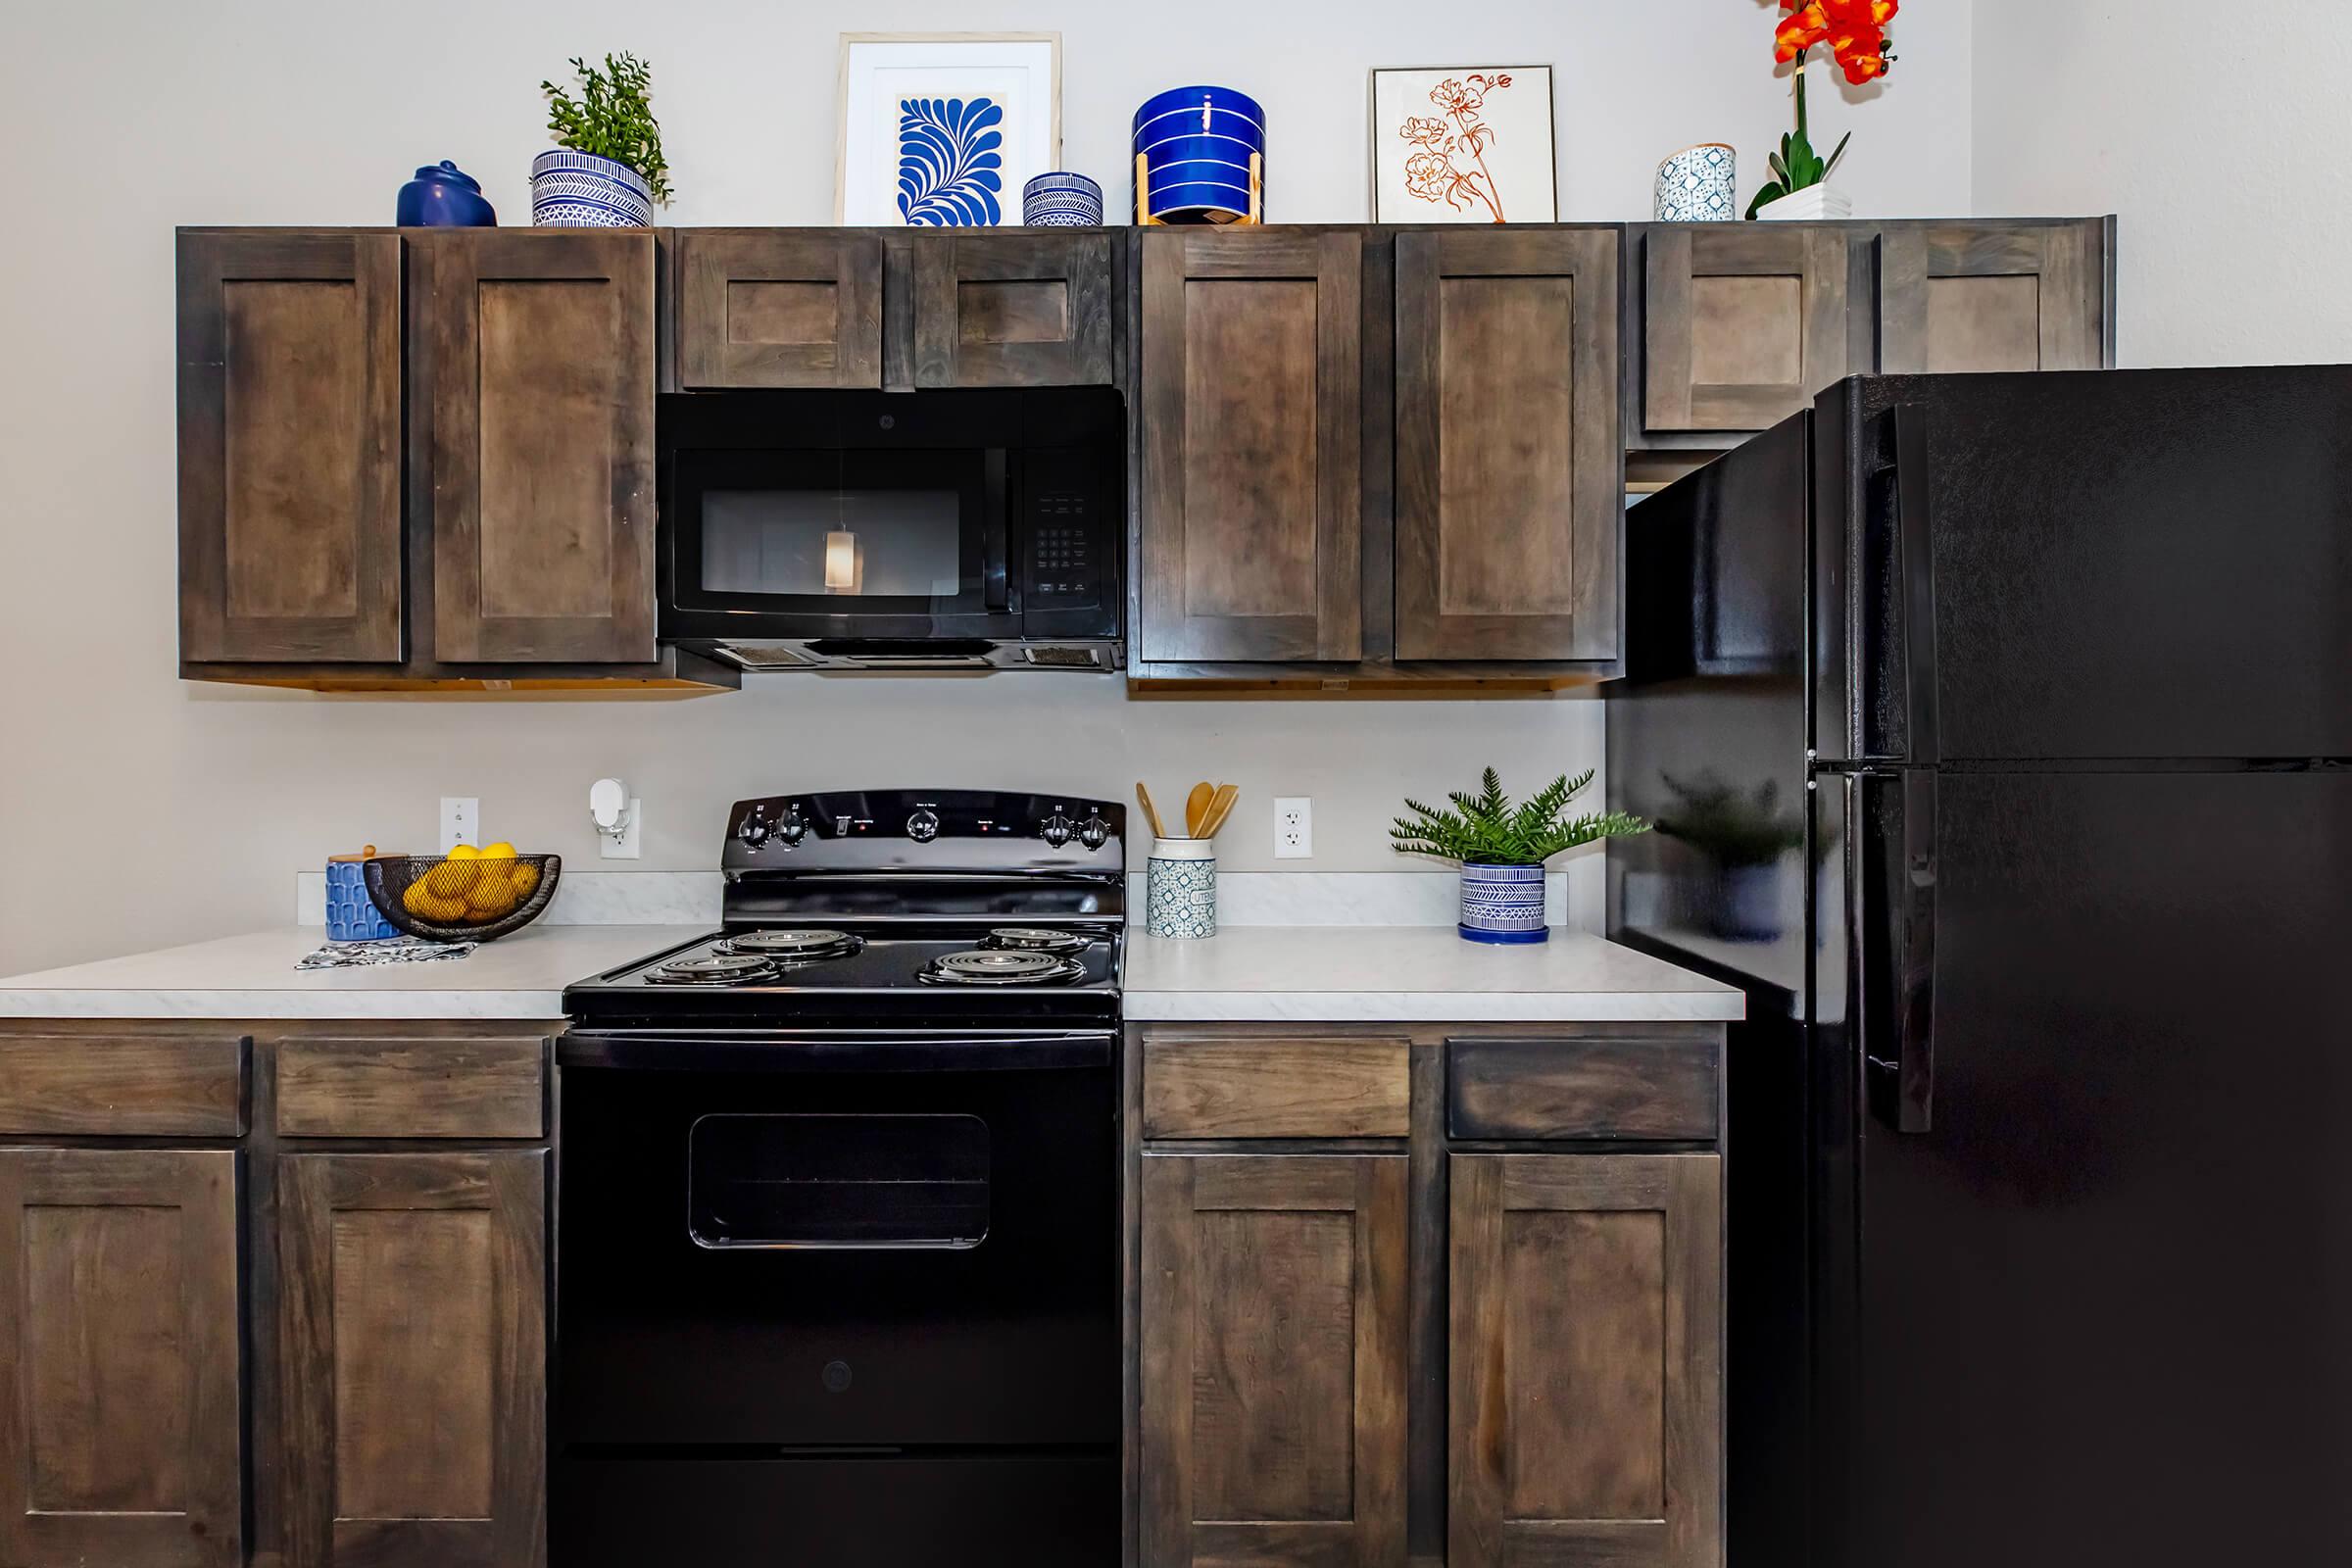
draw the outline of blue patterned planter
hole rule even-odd
[[[1135,217],[1138,224],[1263,222],[1265,115],[1256,101],[1225,87],[1194,86],[1168,90],[1147,101],[1134,118],[1131,148],[1135,179]]]
[[[329,942],[360,942],[389,940],[399,934],[378,911],[367,891],[364,860],[331,860],[326,863],[325,926]]]
[[[1098,226],[1103,222],[1103,201],[1101,186],[1085,174],[1054,171],[1032,178],[1023,187],[1023,223],[1030,226]]]
[[[1216,867],[1212,841],[1156,839],[1148,862],[1147,930],[1154,937],[1182,939],[1207,938],[1216,935]]]
[[[1658,221],[1730,221],[1741,217],[1736,196],[1736,161],[1734,149],[1724,144],[1703,144],[1675,153],[1659,165],[1654,191],[1654,216]]]
[[[1548,940],[1544,911],[1545,870],[1541,864],[1502,865],[1466,863],[1461,866],[1459,935],[1466,940],[1494,944],[1534,944]]]
[[[649,185],[635,171],[616,161],[564,149],[552,149],[535,157],[531,170],[532,220],[536,226],[624,227],[652,225],[654,206]]]

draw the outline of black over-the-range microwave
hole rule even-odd
[[[752,391],[665,396],[660,403],[660,636],[750,670],[1026,668],[1111,670],[1123,665],[1124,405],[1115,388],[1075,387],[928,391]]]

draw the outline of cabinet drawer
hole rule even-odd
[[[291,1040],[280,1043],[277,1055],[275,1131],[282,1137],[393,1138],[536,1138],[545,1135],[545,1045],[541,1037],[483,1040]]]
[[[1530,1140],[1714,1141],[1719,1129],[1718,1045],[1712,1041],[1651,1038],[1559,1040],[1455,1039],[1446,1048],[1448,1130],[1456,1139]]]
[[[1153,1039],[1144,1043],[1143,1128],[1147,1138],[1229,1138],[1406,1137],[1408,1130],[1409,1085],[1408,1043],[1400,1038],[1258,1038],[1250,1039]]]
[[[16,1036],[0,1041],[0,1134],[234,1137],[244,1132],[244,1065],[246,1041],[239,1037],[122,1038],[85,1034]]]

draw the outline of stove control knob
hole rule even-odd
[[[773,830],[771,824],[761,814],[754,814],[744,821],[738,832],[738,837],[748,850],[757,852],[764,848]]]
[[[790,809],[785,819],[776,830],[777,835],[787,847],[797,846],[805,837],[808,831],[808,825],[796,806]]]
[[[1041,828],[1041,836],[1050,847],[1057,849],[1065,845],[1072,836],[1072,825],[1066,816],[1057,810],[1047,818]]]
[[[1102,849],[1107,840],[1109,829],[1107,822],[1098,813],[1091,813],[1079,829],[1079,837],[1084,847],[1091,851]]]
[[[918,808],[906,820],[906,831],[910,839],[918,843],[930,843],[938,837],[941,825],[940,820],[936,812],[928,808]]]

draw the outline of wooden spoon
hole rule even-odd
[[[1238,786],[1223,784],[1217,787],[1201,830],[1195,836],[1213,839],[1231,813],[1238,796]]]
[[[1188,795],[1186,808],[1187,835],[1194,838],[1203,837],[1202,825],[1215,795],[1214,786],[1204,781],[1197,784]]]
[[[1166,837],[1159,815],[1146,786],[1142,781],[1138,781],[1136,788],[1139,803],[1152,833],[1155,838]]]

